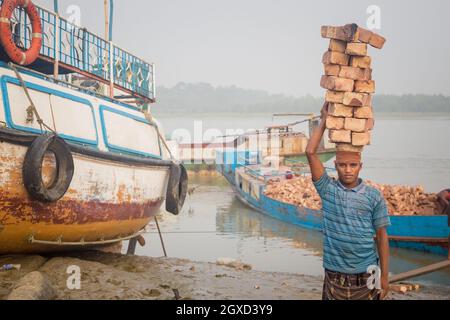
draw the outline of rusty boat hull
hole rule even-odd
[[[45,203],[32,199],[25,188],[22,177],[22,167],[27,147],[7,142],[0,142],[0,254],[42,252],[82,248],[87,247],[83,243],[108,241],[129,236],[144,228],[158,211],[163,203],[169,168],[164,166],[156,167],[141,165],[121,163],[74,153],[75,174],[68,191],[60,201],[53,203]],[[39,241],[55,242],[55,245],[39,244]],[[151,189],[147,186],[149,181],[153,181]],[[51,159],[47,165],[51,168]],[[69,247],[63,243],[72,243]],[[79,247],[73,244],[79,242]]]

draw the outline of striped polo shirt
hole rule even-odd
[[[323,267],[328,270],[348,274],[355,274],[367,272],[368,265],[378,265],[378,255],[374,238],[377,229],[391,225],[386,204],[384,198],[378,190],[370,186],[365,185],[361,179],[356,187],[348,189],[342,185],[338,179],[332,178],[326,173],[314,184],[322,200],[324,242],[323,249]]]

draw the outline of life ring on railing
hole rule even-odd
[[[187,172],[185,168],[182,164],[178,165],[177,164],[173,164],[170,169],[170,173],[168,185],[166,195],[166,211],[167,211],[177,216],[181,211],[183,207],[187,194],[188,190],[188,179]]]
[[[12,61],[20,65],[28,65],[34,62],[38,58],[42,44],[42,26],[40,17],[38,11],[31,0],[4,0],[0,10],[0,41],[6,53]],[[11,27],[11,19],[13,11],[18,7],[24,8],[32,24],[32,39],[30,48],[25,51],[18,47],[14,42]]]
[[[32,198],[44,202],[56,202],[64,196],[68,189],[72,180],[74,172],[74,164],[72,155],[68,145],[63,139],[54,134],[41,135],[37,137],[27,151],[23,165],[22,171],[23,175],[23,181],[26,189]],[[56,176],[48,187],[46,186],[42,178],[42,163],[47,152],[53,152],[56,162]]]

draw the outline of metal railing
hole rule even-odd
[[[40,7],[36,5],[41,19],[43,34],[43,42],[40,53],[41,58],[56,65],[87,76],[92,76],[98,80],[122,90],[132,95],[137,95],[146,102],[151,102],[155,100],[155,68],[153,64],[148,63],[120,48],[114,44],[80,27],[61,17],[55,13]],[[15,43],[22,48],[28,48],[31,44],[32,28],[28,17],[23,9],[16,9],[13,14],[11,24]],[[0,0],[1,6],[4,0]]]

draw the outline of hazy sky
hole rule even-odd
[[[369,5],[378,5],[381,10],[381,28],[378,32],[387,38],[387,43],[381,51],[374,48],[368,49],[373,58],[373,77],[377,82],[377,92],[389,94],[417,93],[450,95],[450,0],[411,1],[365,0],[341,1],[248,0],[115,0],[114,42],[123,48],[157,65],[157,85],[172,86],[179,82],[208,82],[216,86],[234,85],[249,89],[262,89],[270,92],[299,96],[310,94],[317,96],[324,94],[319,85],[322,72],[321,58],[329,41],[320,37],[320,26],[325,24],[340,25],[353,22],[365,27],[368,16],[366,10]],[[60,0],[60,12],[64,16],[69,5],[78,5],[81,9],[81,24],[97,34],[104,34],[103,0]],[[33,0],[38,4],[52,9],[53,0]]]

